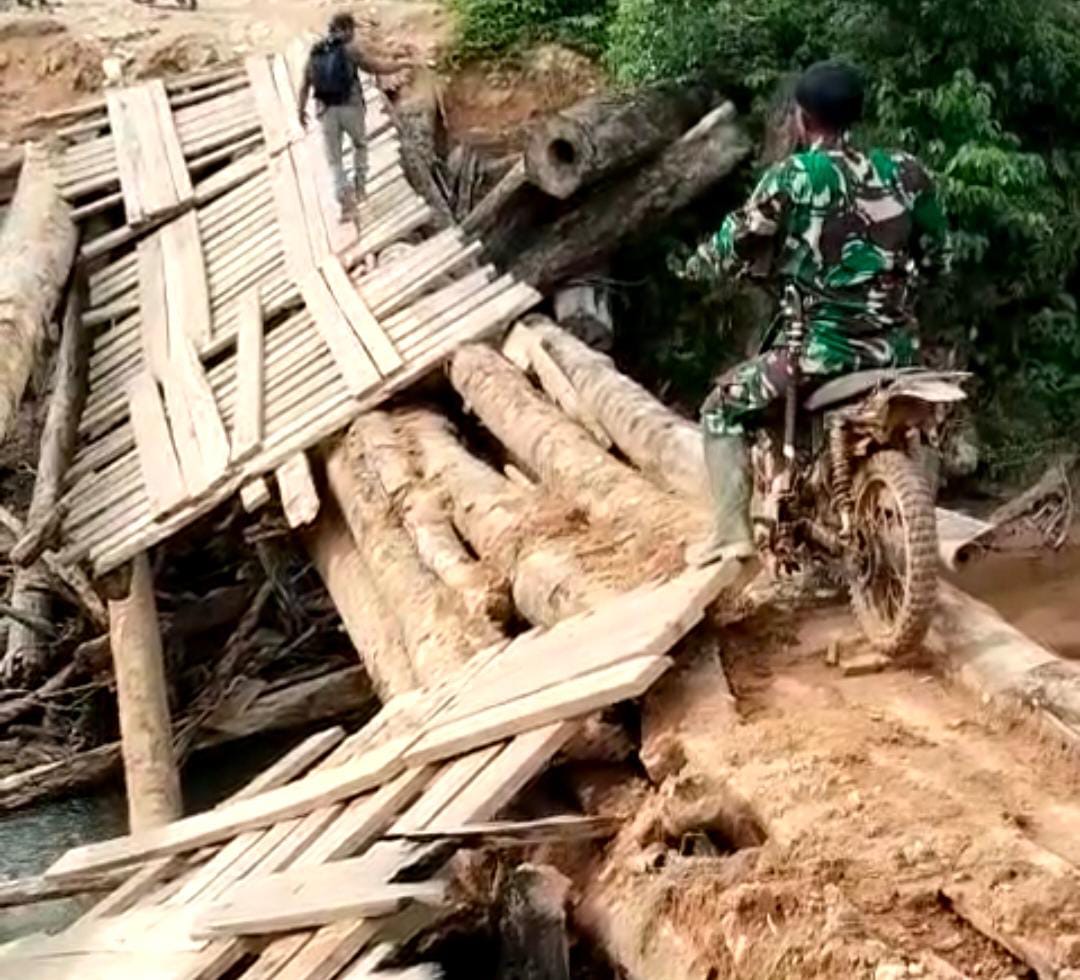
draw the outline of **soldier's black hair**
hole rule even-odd
[[[329,33],[336,35],[347,35],[355,32],[356,26],[356,22],[353,14],[346,12],[342,12],[334,15],[331,19],[329,25]]]
[[[851,65],[836,61],[816,63],[805,71],[800,78],[795,89],[795,101],[819,125],[840,132],[849,129],[862,119],[865,99],[865,85],[861,73]]]

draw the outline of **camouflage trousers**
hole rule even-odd
[[[702,422],[708,436],[741,436],[762,412],[785,398],[790,374],[790,356],[784,336],[780,335],[773,346],[761,354],[737,365],[723,374],[702,408]],[[917,361],[918,342],[908,331],[898,330],[888,336],[853,338],[842,335],[834,329],[811,327],[800,365],[803,377],[821,380],[862,370],[908,366]]]

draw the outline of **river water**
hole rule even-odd
[[[38,875],[70,847],[123,835],[127,832],[126,804],[121,786],[112,787],[88,795],[50,802],[10,814],[0,815],[0,879]],[[305,731],[245,740],[199,753],[184,771],[183,786],[186,813],[205,811],[230,795],[309,734]],[[15,909],[0,909],[0,943],[35,931],[60,929],[96,900],[92,897],[41,903]]]

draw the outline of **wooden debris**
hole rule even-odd
[[[482,848],[515,847],[572,840],[606,838],[614,835],[618,829],[618,821],[603,817],[559,816],[529,820],[493,822],[451,827],[438,822],[429,828],[419,830],[391,831],[383,835],[383,840],[403,840],[421,843],[452,841],[465,847]]]
[[[320,498],[315,486],[310,466],[306,454],[301,452],[294,455],[284,462],[275,472],[284,511],[290,527],[297,528],[311,524],[317,518],[320,507]]]

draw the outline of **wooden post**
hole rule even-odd
[[[117,684],[117,694],[129,812],[130,831],[134,834],[169,822],[182,816],[182,802],[171,732],[162,645],[149,563],[145,554],[141,554],[131,562],[127,594],[109,600],[110,639]]]

